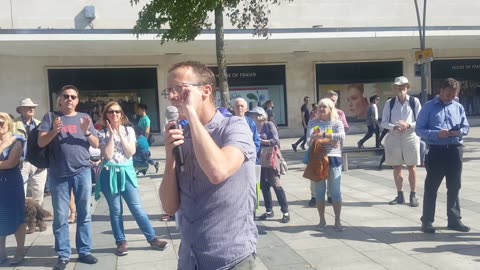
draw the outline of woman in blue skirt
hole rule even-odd
[[[25,211],[25,197],[22,177],[19,168],[20,160],[22,156],[24,139],[18,137],[12,136],[13,121],[7,113],[0,112],[0,264],[4,263],[7,259],[6,246],[6,238],[8,235],[15,234],[17,245],[15,256],[10,262],[11,265],[19,265],[24,259],[24,247],[26,234]]]

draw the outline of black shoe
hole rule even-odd
[[[327,198],[327,202],[330,204],[332,204],[333,200],[332,202],[332,197],[328,196]]]
[[[156,162],[154,166],[155,168],[155,172],[158,173],[159,167],[159,162]]]
[[[433,223],[427,222],[422,222],[422,224],[421,228],[422,232],[427,233],[435,233],[435,229],[432,224]]]
[[[258,219],[263,221],[268,219],[269,218],[275,217],[274,216],[274,214],[273,209],[271,212],[267,212],[263,214],[259,217],[260,218]]]
[[[293,150],[296,152],[297,152],[297,145],[295,144],[293,144],[291,145]]]
[[[90,254],[85,256],[79,257],[78,261],[82,263],[89,264],[96,264],[98,261],[99,260],[92,255]]]
[[[305,145],[301,145],[301,149],[304,150],[306,150]]]
[[[418,207],[419,205],[417,198],[414,196],[410,196],[410,200],[409,205],[411,207]]]
[[[284,214],[281,220],[281,223],[288,223],[290,220],[290,215],[288,214],[289,215]]]
[[[357,146],[359,149],[364,148],[363,144],[359,141],[358,143],[357,141]]]
[[[314,207],[316,204],[316,198],[314,197],[312,197],[308,203],[309,208],[310,207]]]
[[[382,144],[378,144],[380,145],[376,145],[376,148],[384,148],[384,145]]]
[[[448,229],[457,231],[462,232],[469,232],[471,228],[465,225],[460,221],[455,222],[457,223],[452,224],[448,224]]]
[[[69,262],[68,260],[63,260],[59,258],[56,263],[54,267],[51,269],[56,270],[62,270],[66,269],[66,267]]]
[[[404,202],[404,197],[400,197],[398,195],[395,199],[389,202],[390,205],[404,204],[405,200]]]

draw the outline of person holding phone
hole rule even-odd
[[[447,78],[441,85],[440,94],[425,104],[418,117],[416,129],[416,133],[425,141],[428,146],[425,163],[427,174],[425,181],[423,211],[421,219],[422,224],[421,230],[426,233],[434,233],[435,229],[433,225],[435,213],[437,193],[439,187],[445,176],[447,191],[447,206],[448,228],[452,230],[463,232],[467,232],[471,229],[462,223],[459,201],[459,193],[461,186],[461,181],[463,150],[463,137],[468,135],[470,127],[466,116],[464,107],[458,102],[454,100],[460,88],[460,83],[456,80],[452,78]]]

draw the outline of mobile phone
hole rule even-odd
[[[449,131],[458,131],[462,128],[464,127],[464,118],[463,118],[460,124],[458,124],[452,127]]]

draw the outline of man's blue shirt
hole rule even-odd
[[[465,113],[464,107],[459,103],[455,101],[445,104],[437,96],[425,104],[422,108],[417,118],[416,125],[416,134],[422,138],[428,145],[438,145],[459,144],[463,144],[463,140],[462,138],[468,134],[470,128]],[[460,128],[460,137],[439,138],[438,135],[441,130],[451,130],[454,126],[462,124],[463,122],[463,127]]]

